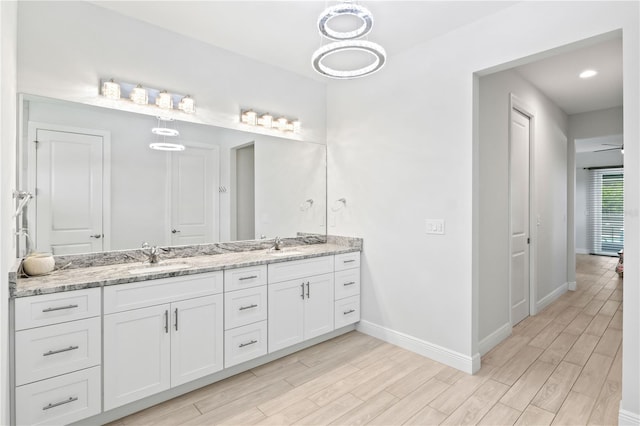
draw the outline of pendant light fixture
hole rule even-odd
[[[169,151],[181,151],[185,150],[185,146],[180,143],[179,139],[172,140],[171,138],[177,138],[180,134],[173,119],[161,116],[157,117],[158,122],[157,127],[152,128],[152,132],[155,136],[155,140],[149,144],[149,148],[154,150]]]
[[[319,48],[312,54],[312,66],[319,74],[336,79],[350,79],[369,75],[381,69],[386,61],[386,52],[379,44],[366,40],[357,40],[368,35],[373,26],[373,16],[369,10],[350,1],[345,1],[344,3],[326,8],[319,17],[317,25],[321,36],[335,41]],[[368,65],[356,69],[338,70],[327,65],[322,61],[335,54],[351,51],[362,52],[368,54],[372,57],[372,62]],[[349,16],[356,17],[361,23],[359,27],[350,31],[338,31],[330,27],[331,20],[341,16]]]

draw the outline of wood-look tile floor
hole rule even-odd
[[[283,424],[317,425],[333,424],[412,425],[448,424],[516,425],[616,425],[621,394],[622,282],[614,272],[616,258],[579,255],[577,261],[577,292],[568,292],[539,314],[526,319],[514,327],[512,335],[483,357],[481,372],[472,376],[358,332],[352,332],[118,420],[111,425],[215,425]]]

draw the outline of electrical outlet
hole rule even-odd
[[[429,234],[436,234],[441,235],[445,234],[445,223],[444,219],[426,219],[426,233]]]

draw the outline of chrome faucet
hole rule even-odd
[[[281,238],[277,236],[276,236],[274,240],[274,245],[270,249],[281,250],[282,242]]]
[[[147,261],[151,264],[155,264],[159,262],[159,250],[157,246],[150,246],[147,242],[143,242],[142,247],[141,247],[144,254],[148,256],[148,257]]]

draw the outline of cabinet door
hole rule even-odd
[[[305,279],[305,296],[304,321],[304,336],[305,340],[330,332],[334,330],[334,274],[325,274]]]
[[[171,303],[171,387],[176,386],[219,371],[223,368],[223,344],[224,338],[223,315],[223,294],[215,295]]]
[[[303,323],[304,311],[304,301],[306,288],[302,280],[295,280],[274,284],[270,284],[268,290],[268,341],[269,353],[273,352],[300,342],[304,339],[304,327]]]
[[[166,304],[108,315],[104,315],[104,407],[106,411],[170,388],[170,352],[169,313],[170,305]]]

